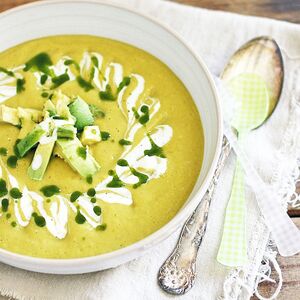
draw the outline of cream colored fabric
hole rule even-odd
[[[272,35],[282,47],[285,53],[286,73],[285,89],[282,100],[269,122],[258,131],[250,134],[246,142],[248,156],[265,181],[278,189],[284,186],[286,190],[280,190],[283,199],[285,191],[292,192],[297,167],[296,160],[299,152],[297,133],[298,104],[300,92],[296,84],[296,73],[300,66],[300,27],[296,25],[271,20],[193,8],[157,0],[118,0],[120,2],[154,17],[168,25],[181,34],[194,50],[202,56],[212,73],[219,74],[231,54],[241,45],[248,40],[259,35]],[[157,286],[156,277],[158,269],[173,247],[178,237],[176,233],[143,257],[114,269],[91,274],[67,276],[44,275],[18,270],[0,263],[0,293],[22,299],[100,299],[110,300],[119,299],[144,300],[176,298],[165,294]],[[225,280],[226,299],[248,299],[255,287],[258,272],[265,273],[260,265],[269,239],[269,233],[263,223],[258,211],[254,193],[246,188],[248,243],[250,263],[243,270],[245,275],[237,280],[240,275],[239,270],[230,271],[215,261],[220,241],[225,209],[229,197],[235,157],[232,153],[220,179],[216,195],[210,210],[207,232],[199,253],[197,264],[198,275],[194,288],[180,299],[210,300],[219,298],[224,294],[223,285]]]

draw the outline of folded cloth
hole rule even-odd
[[[299,126],[296,121],[299,116],[300,86],[296,84],[299,80],[300,60],[300,29],[298,25],[273,20],[194,8],[158,0],[120,0],[114,1],[147,14],[168,25],[180,34],[195,51],[202,56],[212,73],[219,74],[233,52],[245,42],[257,36],[268,35],[274,37],[283,50],[285,65],[285,84],[282,98],[271,119],[260,129],[251,133],[245,142],[244,151],[265,182],[271,185],[280,195],[284,204],[295,191],[295,180],[299,174],[297,159],[299,155]],[[89,274],[66,276],[39,274],[16,269],[0,263],[0,294],[21,299],[102,299],[108,300],[119,299],[125,300],[169,299],[173,297],[162,292],[157,284],[157,271],[174,246],[178,237],[178,231],[141,258],[114,269]],[[263,221],[256,204],[255,193],[246,187],[248,247],[249,263],[242,269],[227,269],[215,261],[221,237],[225,211],[231,188],[235,160],[235,156],[232,152],[226,167],[221,175],[215,196],[210,209],[207,232],[200,250],[197,265],[198,274],[194,288],[180,299],[201,299],[205,300],[216,299],[249,299],[261,278],[268,276],[268,260],[271,259],[276,266],[275,253],[270,246],[270,234]]]

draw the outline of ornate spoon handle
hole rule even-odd
[[[197,254],[206,230],[208,212],[213,194],[218,181],[219,175],[231,150],[229,143],[226,137],[224,135],[222,149],[214,175],[209,187],[201,201],[193,213],[185,223],[183,227],[177,244],[173,251],[159,270],[158,277],[158,282],[162,289],[171,294],[183,294],[189,290],[193,286],[195,277],[196,261]]]

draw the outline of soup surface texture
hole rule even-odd
[[[54,36],[27,42],[0,53],[0,176],[0,247],[13,252],[37,257],[52,258],[73,258],[91,256],[112,251],[129,245],[146,237],[170,221],[183,205],[193,188],[201,167],[204,143],[200,117],[192,98],[182,83],[168,67],[152,55],[127,44],[108,39],[90,36]]]

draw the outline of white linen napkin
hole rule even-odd
[[[299,175],[297,159],[300,155],[300,132],[297,118],[299,118],[300,88],[297,70],[300,70],[300,26],[272,20],[194,8],[158,0],[114,0],[148,14],[173,28],[201,55],[212,73],[219,74],[232,53],[245,42],[254,37],[264,35],[270,35],[275,38],[284,51],[284,55],[286,71],[284,91],[281,100],[272,117],[263,127],[249,135],[244,151],[265,182],[273,186],[281,196],[282,201],[286,202],[295,189],[294,181]],[[169,299],[173,297],[162,292],[158,286],[156,276],[159,268],[174,246],[178,236],[178,231],[141,258],[114,269],[89,274],[66,276],[38,274],[17,269],[0,263],[0,294],[19,299],[101,299],[110,300]],[[215,197],[211,205],[206,236],[200,249],[197,264],[198,275],[194,288],[179,299],[207,300],[220,298],[231,299],[249,299],[263,275],[268,271],[268,258],[274,262],[275,253],[268,246],[270,234],[264,223],[257,207],[254,193],[248,188],[246,192],[247,202],[247,223],[249,264],[242,269],[227,269],[215,261],[220,241],[226,205],[229,197],[235,157],[232,153],[220,178]],[[262,259],[267,264],[261,265]]]

